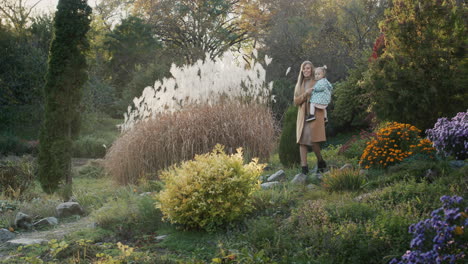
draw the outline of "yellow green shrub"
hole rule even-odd
[[[156,206],[161,209],[164,219],[176,224],[180,224],[186,228],[201,228],[209,231],[230,223],[240,218],[247,213],[252,210],[252,194],[260,187],[258,179],[265,165],[259,164],[257,159],[253,159],[250,163],[244,164],[242,149],[237,149],[237,153],[230,155],[225,153],[222,145],[218,144],[214,148],[212,152],[196,156],[193,160],[183,162],[178,166],[174,166],[162,172],[160,176],[165,184],[165,189],[156,196]]]
[[[398,163],[409,157],[419,154],[427,155],[428,157],[433,158],[435,154],[435,150],[432,146],[432,142],[427,139],[422,139],[419,135],[422,131],[412,125],[393,122],[379,130],[375,138],[366,143],[367,145],[361,157],[359,164],[364,168],[384,168]]]

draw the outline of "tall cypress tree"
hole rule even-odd
[[[44,94],[45,98],[45,117],[40,136],[40,144],[38,160],[39,164],[39,179],[43,190],[48,193],[54,192],[65,178],[67,184],[71,184],[71,153],[72,137],[78,134],[80,112],[79,108],[82,95],[82,86],[87,80],[87,66],[84,52],[90,47],[86,35],[90,27],[91,8],[87,4],[87,0],[59,0],[54,21],[54,37],[51,44]]]

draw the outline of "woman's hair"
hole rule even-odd
[[[299,94],[300,89],[304,78],[303,71],[305,65],[311,65],[312,69],[314,69],[315,68],[311,61],[304,61],[301,65],[300,69],[299,74],[295,88],[294,95],[294,96],[298,96]]]
[[[327,67],[325,64],[324,66],[315,68],[315,71],[320,70],[324,73],[324,77],[326,77],[327,73]]]

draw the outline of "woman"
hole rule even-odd
[[[318,171],[322,172],[326,167],[326,162],[324,161],[320,151],[320,142],[326,142],[324,113],[323,109],[315,108],[315,115],[316,119],[310,122],[306,122],[305,119],[309,112],[309,102],[313,89],[313,87],[316,82],[313,77],[313,74],[315,69],[313,65],[309,60],[302,63],[294,93],[294,104],[298,106],[298,110],[296,126],[296,138],[299,145],[302,173],[307,174],[309,171],[307,163],[307,159],[308,147],[311,147],[317,158],[318,164],[317,163]]]

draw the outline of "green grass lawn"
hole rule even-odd
[[[146,181],[134,186],[119,186],[102,170],[88,166],[74,172],[73,198],[84,207],[88,217],[97,224],[97,228],[86,228],[71,233],[61,242],[25,248],[20,252],[11,251],[15,256],[2,263],[43,263],[38,260],[48,263],[89,263],[93,262],[112,263],[111,259],[126,263],[328,263],[385,263],[405,253],[409,248],[411,237],[407,230],[410,225],[430,216],[431,211],[441,206],[440,197],[444,195],[466,195],[468,170],[466,166],[460,169],[452,169],[445,160],[431,161],[412,160],[385,170],[372,170],[366,176],[366,184],[354,191],[334,191],[323,187],[320,179],[310,176],[306,184],[314,183],[317,188],[311,189],[305,185],[297,186],[286,183],[276,188],[256,191],[253,196],[254,210],[241,219],[224,228],[211,232],[200,230],[185,230],[183,226],[163,221],[161,211],[155,207],[154,195],[161,190],[161,185]],[[46,202],[31,204],[31,200],[17,203],[18,209],[25,208],[38,214],[52,211],[54,202],[61,199],[60,192],[50,196],[42,193],[37,186],[30,190],[30,197],[36,195]],[[338,148],[332,145],[323,150],[323,155],[329,163],[339,167],[346,163],[356,165],[357,161],[337,154]],[[268,162],[268,170],[263,171],[262,176],[270,175],[280,169],[285,169],[288,182],[299,172],[297,168],[283,168],[279,161],[278,154],[273,154]],[[430,182],[420,178],[428,168],[438,171],[439,175]],[[310,166],[314,165],[314,155],[309,153]],[[8,221],[2,220],[2,227],[8,227]],[[65,247],[59,254],[57,248]],[[163,235],[168,235],[163,239],[158,239]]]

